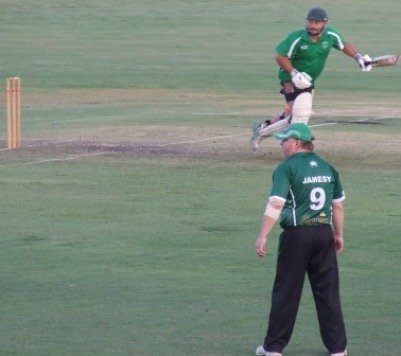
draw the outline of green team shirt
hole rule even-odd
[[[332,202],[341,201],[345,199],[343,188],[337,171],[331,164],[313,152],[301,152],[294,155],[279,165],[273,173],[273,184],[270,195],[270,199],[275,198],[285,202],[284,207],[281,213],[280,224],[281,228],[299,226],[313,226],[332,223]]]
[[[334,28],[326,27],[321,37],[316,43],[310,38],[305,29],[296,31],[289,34],[287,38],[279,44],[276,48],[277,53],[281,55],[286,56],[290,59],[294,68],[301,72],[305,72],[312,77],[312,84],[321,74],[325,66],[330,51],[333,47],[338,50],[343,50],[346,42],[342,35],[337,32]],[[291,75],[281,68],[279,69],[279,77],[281,82],[291,81]]]

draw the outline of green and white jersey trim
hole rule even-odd
[[[291,58],[293,54],[295,48],[298,43],[302,38],[303,37],[298,37],[292,44],[290,47],[290,48],[287,54],[287,57]]]
[[[341,50],[343,50],[345,46],[345,42],[344,42],[342,37],[337,33],[332,31],[328,31],[327,33],[332,36],[336,38],[337,40],[337,48]]]

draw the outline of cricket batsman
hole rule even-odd
[[[336,29],[327,26],[329,21],[328,15],[324,9],[317,7],[311,9],[306,16],[306,28],[291,33],[277,46],[275,59],[279,66],[279,78],[281,86],[280,93],[284,95],[286,105],[283,111],[276,114],[271,120],[267,120],[255,126],[250,142],[252,148],[256,150],[264,139],[285,129],[291,123],[301,122],[307,124],[312,113],[312,99],[316,80],[323,72],[327,59],[332,48],[339,50],[356,61],[362,71],[367,72],[373,67],[368,64],[371,60],[369,55],[362,56]]]

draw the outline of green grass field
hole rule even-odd
[[[281,109],[283,100],[278,93],[277,68],[273,59],[275,45],[291,30],[302,27],[305,14],[315,3],[252,1],[119,0],[115,2],[66,0],[32,2],[3,0],[0,15],[1,45],[0,84],[13,75],[22,77],[23,148],[16,150],[6,150],[5,94],[1,102],[0,139],[1,202],[0,219],[0,355],[226,355],[253,355],[265,332],[276,259],[278,228],[271,234],[268,259],[259,259],[253,249],[274,170],[283,157],[278,143],[268,139],[256,153],[248,149],[251,125]],[[401,151],[401,68],[380,68],[363,74],[352,60],[335,51],[318,83],[311,122],[316,138],[316,150],[337,165],[346,190],[346,249],[340,257],[342,293],[351,356],[400,355],[401,315],[401,251],[399,246]],[[395,0],[365,1],[363,7],[344,1],[321,0],[336,27],[365,54],[376,55],[400,52],[398,29],[401,10]],[[319,335],[312,297],[306,284],[295,332],[284,355],[327,356]]]

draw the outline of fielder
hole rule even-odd
[[[316,80],[323,71],[331,49],[334,48],[353,58],[358,64],[362,71],[370,71],[372,67],[369,63],[371,59],[368,55],[363,56],[335,29],[327,26],[329,20],[325,10],[317,7],[310,10],[306,17],[306,28],[291,33],[276,48],[277,53],[275,59],[279,66],[279,78],[281,86],[281,92],[284,96],[286,103],[285,109],[277,114],[271,119],[258,124],[254,128],[250,143],[253,149],[257,149],[262,140],[284,129],[292,122],[301,122],[307,124],[312,113],[312,99]],[[299,99],[299,94],[308,93]]]
[[[255,244],[256,253],[261,257],[266,257],[268,237],[278,220],[283,231],[280,236],[275,280],[273,288],[268,328],[263,344],[256,349],[256,356],[281,356],[284,349],[288,344],[293,332],[306,274],[308,276],[315,303],[322,340],[331,356],[346,356],[347,339],[340,298],[338,264],[336,254],[341,252],[344,247],[343,227],[344,223],[344,214],[343,201],[345,197],[341,181],[338,173],[332,164],[314,153],[313,136],[308,126],[302,123],[294,123],[282,132],[273,136],[280,141],[285,160],[277,166],[273,174],[273,183],[264,214],[260,231]]]

